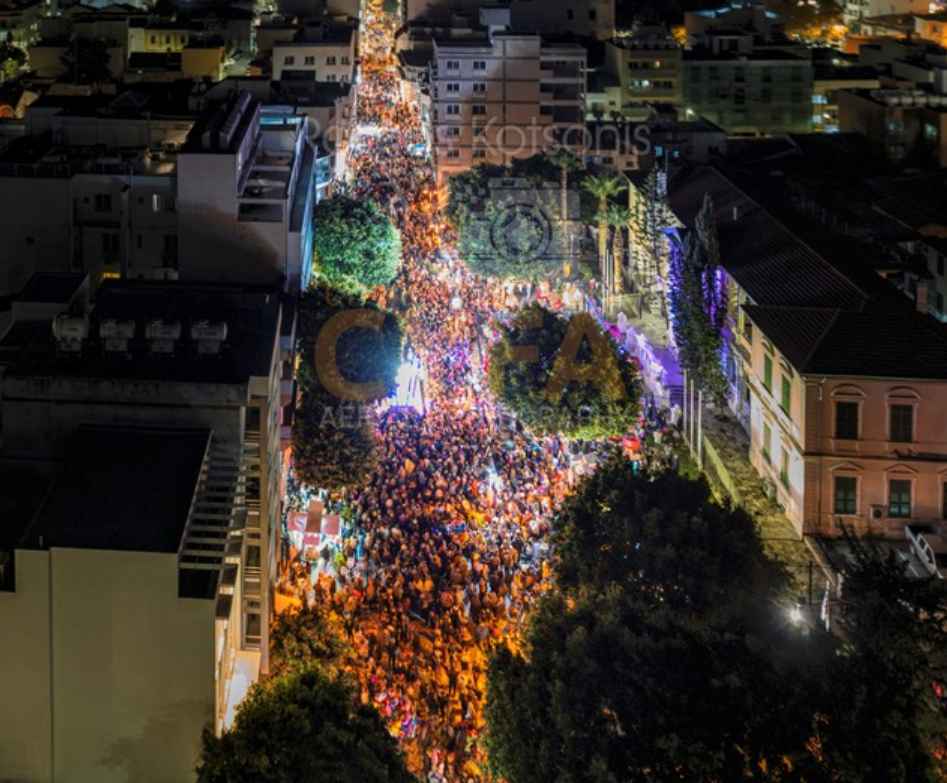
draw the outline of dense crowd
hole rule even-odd
[[[348,152],[351,196],[370,199],[391,213],[403,235],[403,266],[393,285],[374,294],[382,304],[403,313],[408,340],[425,371],[425,411],[393,407],[379,418],[380,464],[368,483],[329,500],[349,521],[338,570],[323,568],[307,592],[336,611],[354,652],[349,667],[360,683],[363,701],[375,703],[403,744],[412,769],[432,783],[483,779],[483,705],[488,654],[496,644],[515,644],[521,621],[548,582],[548,521],[569,484],[569,460],[558,440],[534,441],[503,419],[483,386],[481,372],[484,332],[492,315],[510,304],[511,291],[501,284],[475,278],[455,259],[449,230],[442,221],[430,163],[425,154],[417,108],[404,100],[381,46],[391,21],[373,25],[382,13],[379,3],[369,0],[366,16],[375,58],[366,58],[359,88],[358,125]]]

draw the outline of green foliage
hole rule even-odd
[[[726,293],[718,279],[717,272],[720,262],[719,244],[713,219],[713,205],[709,195],[705,199],[694,230],[686,233],[680,246],[671,251],[669,301],[673,317],[672,324],[679,361],[698,387],[710,395],[718,405],[724,405],[728,391],[728,383],[722,369],[723,329],[727,312]]]
[[[371,201],[357,201],[341,195],[317,204],[314,220],[314,245],[315,263],[319,272],[329,283],[354,291],[361,291],[389,283],[400,269],[401,253],[400,234],[390,219]]]
[[[849,645],[831,669],[825,696],[827,717],[819,734],[828,767],[839,770],[841,783],[907,783],[942,780],[947,776],[944,760],[947,714],[932,690],[935,683],[947,684],[947,598],[943,582],[935,579],[913,579],[906,576],[904,560],[892,550],[885,555],[869,543],[851,542],[855,556],[845,575],[845,629]]]
[[[569,217],[562,172],[548,156],[536,155],[530,158],[514,160],[508,168],[491,164],[481,164],[451,178],[446,216],[457,232],[458,253],[470,270],[478,275],[511,279],[531,279],[561,274],[564,260],[570,251],[562,217]],[[522,183],[514,187],[491,187],[491,181],[515,179]],[[560,191],[555,193],[552,182],[560,182]]]
[[[487,697],[488,745],[495,772],[510,783],[538,783],[549,780],[583,783],[730,782],[789,783],[934,783],[947,773],[943,760],[947,720],[931,685],[947,682],[947,602],[941,581],[906,577],[902,561],[852,541],[855,556],[845,575],[845,643],[813,630],[806,635],[787,624],[776,600],[788,589],[784,571],[766,560],[755,526],[745,514],[714,503],[705,483],[665,474],[636,475],[627,461],[619,458],[600,468],[562,508],[554,539],[556,586],[529,621],[525,651],[503,650],[491,660]]]
[[[276,617],[271,628],[270,637],[270,677],[281,677],[313,668],[334,676],[339,674],[341,661],[348,647],[339,624],[339,618],[323,604],[305,605],[298,610],[288,609]]]
[[[66,71],[62,79],[70,83],[81,84],[94,84],[112,81],[113,77],[110,68],[110,55],[109,48],[115,43],[105,39],[97,38],[91,39],[81,38],[72,42],[60,59]]]
[[[303,402],[296,414],[292,436],[293,461],[297,478],[306,486],[332,491],[359,484],[369,476],[376,466],[378,442],[366,409],[351,403],[327,405],[308,395],[303,395]]]
[[[253,688],[238,710],[233,727],[218,738],[208,729],[204,731],[202,755],[197,771],[197,783],[411,783],[415,780],[407,771],[403,757],[376,710],[371,705],[358,705],[352,688],[345,680],[329,678],[314,668],[281,678],[266,680]]]
[[[503,335],[489,350],[488,384],[492,392],[528,426],[538,433],[561,433],[573,438],[590,439],[623,435],[638,414],[640,385],[635,368],[619,354],[614,340],[585,315],[575,316],[575,325],[584,324],[602,351],[597,355],[588,339],[581,339],[572,363],[567,351],[562,350],[570,324],[568,320],[534,304],[520,313],[511,324],[503,326]],[[538,361],[518,361],[516,352],[534,346],[538,351]],[[550,394],[550,390],[564,383],[561,396]],[[576,372],[588,374],[587,379],[571,379]]]
[[[26,64],[27,60],[27,56],[25,51],[19,47],[9,42],[0,43],[0,82],[16,78],[22,71]]]
[[[382,380],[383,389],[382,398],[389,396],[396,390],[397,376],[401,361],[404,335],[400,320],[393,313],[385,312],[381,328],[377,330],[362,314],[383,313],[376,304],[356,294],[346,293],[325,283],[318,283],[298,300],[297,339],[296,349],[299,362],[297,377],[301,390],[324,403],[334,405],[351,400],[341,400],[327,390],[320,379],[320,368],[316,367],[318,361],[328,361],[325,356],[317,356],[316,348],[317,338],[327,324],[340,316],[352,315],[350,328],[340,335],[335,354],[335,365],[344,380],[352,383],[365,384]]]
[[[788,584],[784,570],[766,557],[752,518],[741,509],[732,509],[714,502],[706,482],[687,479],[670,471],[644,480],[632,472],[626,459],[605,464],[590,477],[580,491],[566,500],[557,520],[554,538],[558,584],[566,590],[588,585],[602,590],[615,583],[650,607],[661,605],[686,614],[698,613],[706,618],[742,610],[747,601],[776,597]]]

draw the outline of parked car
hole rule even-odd
[[[916,524],[905,526],[905,532],[912,551],[931,575],[941,579],[947,578],[947,542],[941,534],[939,530],[930,525]]]

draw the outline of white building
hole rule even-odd
[[[918,13],[926,13],[931,5],[929,0],[846,0],[843,4],[843,21],[852,31],[857,33],[862,20],[872,17]]]
[[[435,158],[439,180],[480,163],[505,164],[515,158],[528,158],[566,139],[569,131],[583,132],[586,71],[586,49],[576,44],[546,44],[539,36],[495,32],[487,37],[476,39],[436,39],[434,43],[431,85]]]
[[[315,196],[313,147],[307,140],[305,118],[284,110],[268,109],[236,89],[224,100],[212,102],[186,84],[183,94],[175,86],[141,85],[115,96],[40,99],[27,113],[27,136],[8,146],[0,157],[0,231],[6,239],[0,248],[0,294],[17,291],[35,271],[88,271],[95,285],[105,277],[146,278],[181,276],[192,280],[274,284],[295,292],[306,286],[311,268],[312,206]]]
[[[36,320],[38,302],[59,298],[66,279],[49,275],[36,277],[23,293],[31,305],[0,341],[3,463],[5,524],[0,546],[0,689],[9,701],[0,715],[0,767],[5,777],[29,782],[81,780],[191,782],[203,725],[226,726],[250,685],[268,665],[268,630],[279,543],[285,438],[282,416],[294,404],[291,374],[294,316],[277,292],[254,288],[177,283],[109,281],[98,293],[90,312],[73,296],[70,313],[53,322]],[[45,462],[61,463],[40,486],[15,477]]]
[[[290,40],[277,41],[273,44],[272,57],[272,77],[275,81],[294,80],[349,83],[354,82],[355,68],[355,31],[350,27],[333,28],[320,24],[303,26]]]

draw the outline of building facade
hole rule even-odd
[[[496,33],[487,38],[470,40],[436,40],[434,44],[431,83],[434,154],[439,180],[481,163],[504,164],[515,158],[528,158],[567,138],[569,130],[584,133],[585,75],[586,53],[583,47],[573,44],[545,44],[539,36]]]

